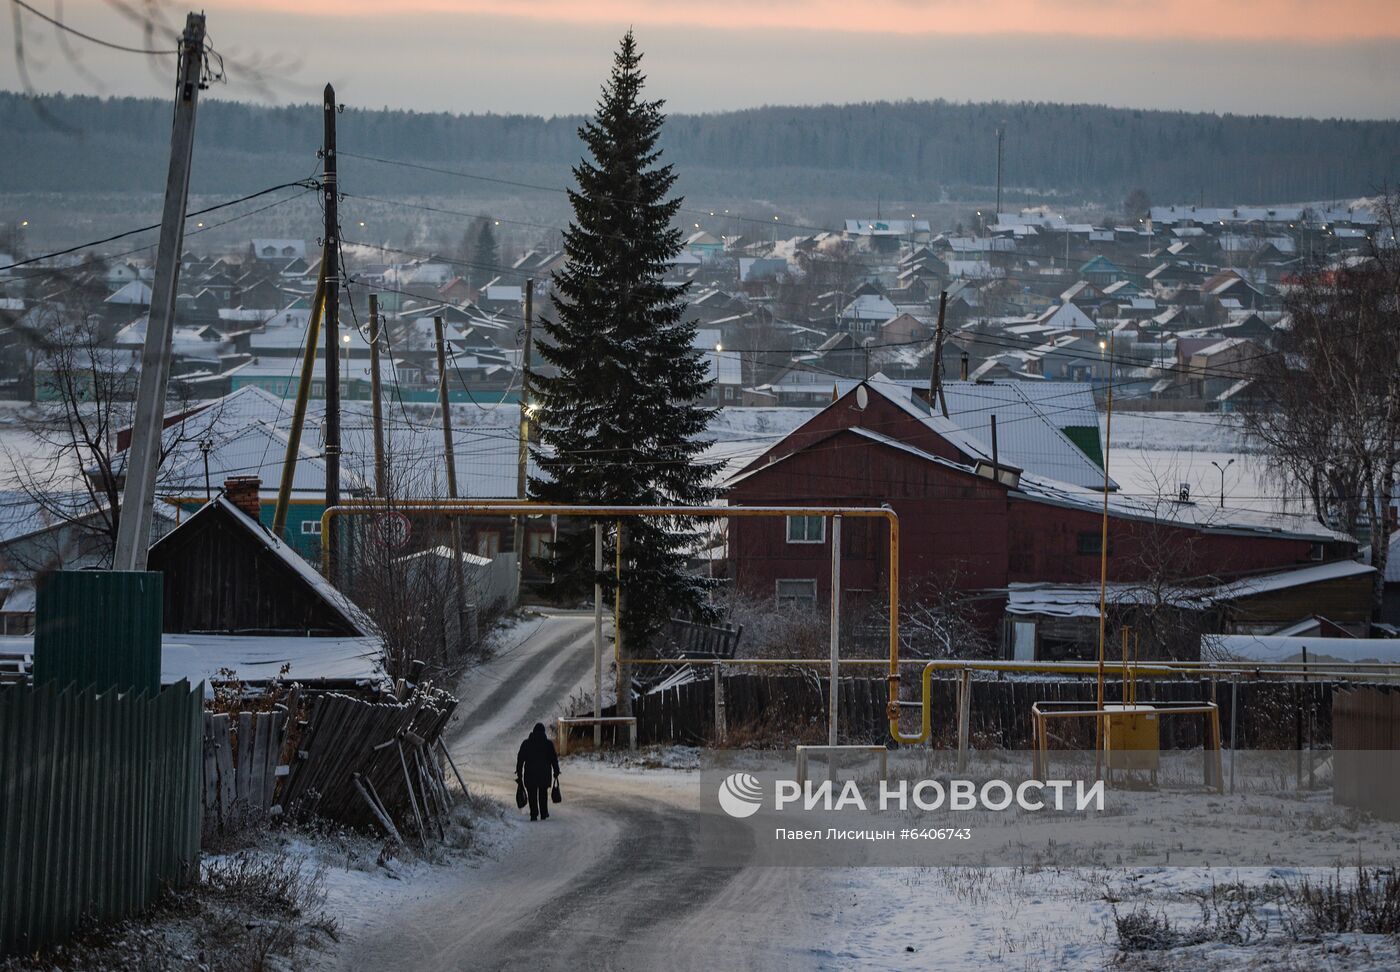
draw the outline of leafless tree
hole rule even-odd
[[[1256,362],[1255,392],[1240,413],[1244,430],[1263,444],[1271,463],[1299,484],[1309,496],[1317,519],[1353,535],[1368,531],[1375,574],[1372,611],[1380,615],[1391,528],[1389,509],[1400,461],[1400,251],[1394,236],[1400,225],[1400,195],[1388,190],[1376,204],[1380,220],[1368,259],[1326,266],[1314,265],[1302,274],[1284,299],[1290,327],[1280,336],[1278,349]]]
[[[969,659],[995,657],[998,647],[989,629],[988,611],[978,609],[984,602],[977,600],[967,586],[964,568],[955,564],[940,573],[920,580],[908,588],[901,597],[900,630],[901,651],[912,657]]]
[[[444,516],[397,509],[399,502],[439,495],[440,456],[405,437],[396,450],[392,440],[386,454],[387,489],[384,499],[390,510],[374,516],[342,519],[349,538],[341,546],[348,595],[370,615],[384,640],[387,671],[394,677],[406,676],[415,661],[423,661],[434,671],[456,670],[478,659],[491,620],[505,605],[489,603],[484,571],[488,569],[465,550],[464,597],[459,599],[450,553],[450,521]],[[471,615],[466,620],[458,613],[463,601]]]
[[[110,564],[119,526],[124,477],[125,450],[121,446],[119,433],[131,426],[140,360],[134,354],[111,347],[87,288],[76,282],[12,325],[35,356],[34,394],[38,401],[25,414],[22,426],[31,444],[22,456],[9,449],[14,486],[51,522],[69,524],[93,540],[88,546],[103,565]],[[198,434],[198,429],[214,419],[208,412],[199,422],[178,422],[164,435],[157,483],[166,472],[166,459]],[[167,406],[167,414],[181,414],[190,408],[188,400]]]

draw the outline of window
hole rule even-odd
[[[1321,543],[1313,543],[1310,545],[1309,560],[1320,562],[1324,560],[1325,554],[1325,546]]]
[[[1077,537],[1077,553],[1081,555],[1100,555],[1102,551],[1102,535],[1100,531],[1092,531],[1090,532],[1080,532]]]
[[[812,579],[777,579],[776,584],[776,599],[778,607],[799,610],[808,610],[816,607],[816,581]]]
[[[787,516],[787,543],[823,543],[825,539],[825,518],[821,516]]]
[[[499,531],[484,531],[478,534],[476,551],[477,555],[488,558],[494,558],[499,554],[501,535]]]
[[[301,533],[304,535],[320,535],[322,524],[320,520],[305,520],[301,524]]]

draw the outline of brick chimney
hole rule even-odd
[[[226,498],[255,521],[259,521],[261,513],[259,491],[261,480],[256,476],[236,476],[225,479],[224,492]]]

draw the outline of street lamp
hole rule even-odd
[[[348,389],[350,378],[350,372],[349,368],[350,362],[350,351],[351,337],[349,333],[342,335],[341,339],[344,348],[345,370],[345,384]]]
[[[1213,466],[1219,470],[1221,478],[1221,483],[1219,504],[1219,508],[1223,509],[1224,505],[1225,487],[1225,470],[1229,468],[1236,460],[1232,458],[1227,461],[1223,466],[1219,463],[1213,460],[1210,461]]]

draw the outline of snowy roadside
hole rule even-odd
[[[1131,969],[1392,969],[1400,967],[1400,954],[1394,934],[1318,932],[1283,889],[1355,878],[1329,869],[1251,868],[1163,868],[848,868],[806,872],[804,876],[835,933],[827,948],[816,954],[818,968],[906,968],[1036,970],[1044,969],[1087,970],[1112,966]],[[1171,927],[1162,937],[1132,937],[1144,915],[1156,931]]]
[[[0,960],[0,972],[49,972],[53,970],[108,972],[138,968],[148,972],[245,972],[249,970],[316,971],[340,966],[340,933],[434,896],[461,880],[461,870],[496,858],[511,844],[517,828],[501,806],[487,798],[474,797],[460,803],[447,837],[423,853],[343,829],[319,826],[264,831],[245,845],[201,857],[201,879],[195,886],[163,897],[146,915],[79,935],[71,942],[35,956]]]

